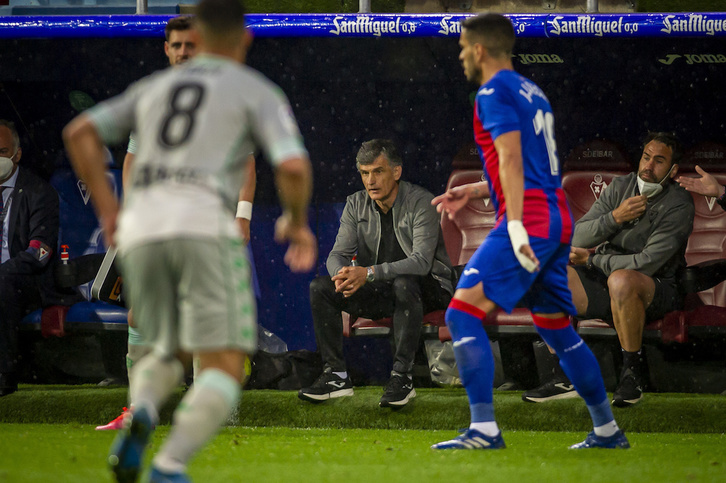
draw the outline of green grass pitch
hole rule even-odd
[[[633,408],[614,410],[615,416],[631,441],[631,450],[568,450],[569,446],[584,439],[591,426],[582,399],[573,399],[541,404],[523,403],[519,392],[495,392],[495,408],[508,448],[501,451],[432,451],[430,445],[454,437],[457,429],[468,425],[468,409],[463,389],[420,389],[414,402],[400,412],[377,408],[381,387],[356,388],[354,397],[318,405],[300,402],[293,391],[245,391],[239,409],[227,427],[190,462],[189,474],[195,482],[273,482],[416,483],[456,481],[523,482],[726,482],[726,397],[717,395],[671,394],[646,394],[644,400]],[[0,399],[0,482],[112,482],[105,460],[115,432],[96,432],[93,428],[117,415],[126,398],[126,388],[100,388],[93,386],[22,386],[18,393]],[[168,431],[172,407],[183,396],[180,390],[161,414],[161,424],[154,436],[147,455],[150,460]]]
[[[585,433],[514,431],[504,433],[508,449],[493,451],[435,451],[428,449],[431,444],[454,436],[456,431],[341,429],[259,428],[227,427],[190,463],[189,474],[193,480],[206,483],[243,481],[254,482],[414,482],[471,481],[501,482],[530,481],[574,482],[578,481],[601,482],[638,481],[643,482],[696,481],[709,482],[726,481],[726,435],[714,434],[630,433],[631,450],[568,450],[568,446],[583,439]],[[0,482],[104,482],[113,480],[105,465],[105,457],[114,436],[113,432],[96,432],[91,425],[63,424],[0,424],[0,456]],[[168,426],[162,426],[155,433],[148,454],[153,454],[168,431]]]

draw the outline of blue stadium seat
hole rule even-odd
[[[105,252],[101,231],[90,200],[90,195],[83,182],[78,179],[69,167],[61,167],[56,170],[51,178],[50,183],[58,192],[60,203],[60,218],[59,245],[68,245],[71,259],[84,255]],[[91,282],[79,287],[81,294],[88,300],[74,304],[68,308],[53,306],[37,310],[27,315],[20,324],[20,330],[40,330],[44,336],[62,336],[69,333],[127,329],[127,310],[121,307],[98,301],[91,301],[90,292]],[[121,169],[111,169],[109,173],[109,181],[118,197],[121,193]]]

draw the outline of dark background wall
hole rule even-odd
[[[353,159],[361,142],[374,137],[389,137],[399,144],[405,161],[404,178],[439,194],[444,189],[454,155],[472,139],[471,99],[476,87],[465,81],[459,62],[456,38],[365,39],[269,38],[256,40],[247,62],[279,84],[288,95],[299,123],[315,169],[315,191],[310,217],[320,243],[320,274],[337,229],[337,220],[346,196],[361,187]],[[601,137],[622,146],[632,161],[638,161],[640,140],[647,130],[672,130],[678,132],[686,148],[708,141],[726,145],[724,82],[726,78],[726,39],[544,39],[520,38],[514,62],[515,68],[538,83],[547,94],[555,110],[557,142],[562,159],[583,142]],[[48,39],[0,40],[0,116],[17,122],[23,142],[23,163],[47,178],[59,167],[67,166],[60,139],[61,129],[83,106],[121,92],[129,83],[166,65],[160,38],[146,39]],[[285,340],[292,349],[315,348],[307,292],[312,275],[291,275],[282,262],[283,249],[270,242],[273,223],[278,210],[268,167],[261,162],[254,214],[252,246],[261,284],[260,322]],[[116,162],[120,164],[126,146],[113,147]],[[84,247],[71,247],[73,255],[81,254]]]

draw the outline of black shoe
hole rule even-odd
[[[346,396],[351,396],[354,394],[353,385],[348,377],[342,378],[333,373],[330,369],[326,369],[322,374],[310,387],[299,389],[298,396],[300,399],[312,402],[321,402],[332,398],[336,398]]]
[[[114,376],[110,376],[98,383],[98,386],[105,387],[119,385],[127,385],[125,381],[122,379],[118,377]]]
[[[537,403],[561,399],[574,398],[579,396],[574,387],[568,380],[562,380],[554,379],[534,389],[526,391],[522,394],[523,401]]]
[[[4,374],[0,374],[0,397],[6,396],[11,394],[17,391],[18,387],[17,382],[13,374],[6,373]]]
[[[413,384],[412,379],[407,376],[401,375],[393,375],[387,383],[384,389],[384,393],[379,402],[379,407],[390,407],[399,408],[405,406],[416,394]]]
[[[621,374],[620,382],[613,395],[612,404],[617,407],[628,407],[634,405],[642,399],[643,395],[643,384],[641,378],[630,367]]]

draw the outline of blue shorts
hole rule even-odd
[[[530,244],[540,263],[540,271],[531,274],[521,266],[515,255],[506,229],[502,230],[492,230],[467,264],[456,288],[471,288],[482,282],[485,296],[507,312],[511,312],[520,302],[534,313],[549,314],[563,312],[569,315],[575,315],[576,311],[568,285],[567,271],[570,249],[569,245],[553,240],[531,237]]]

